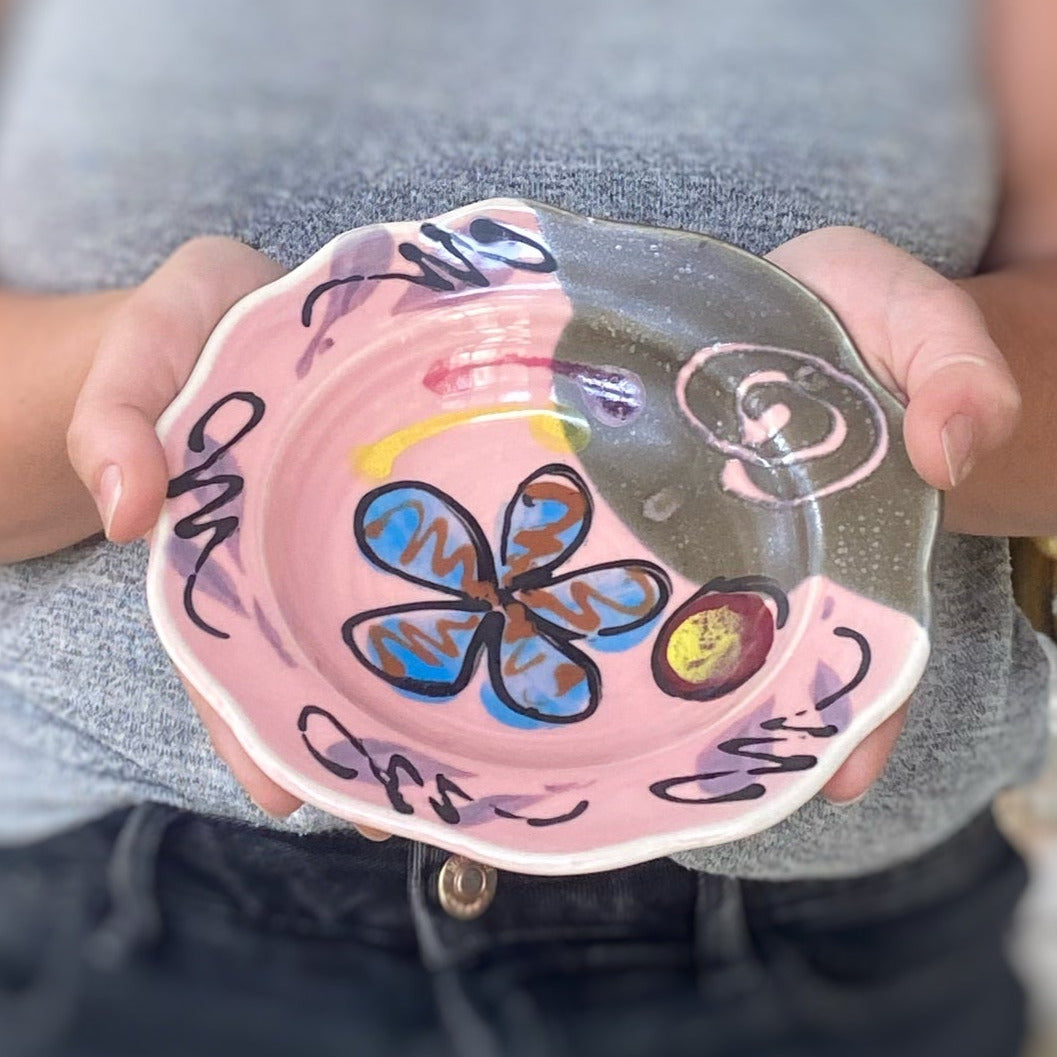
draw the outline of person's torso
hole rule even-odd
[[[203,232],[233,235],[293,266],[342,231],[365,223],[425,217],[490,196],[525,196],[581,213],[708,232],[760,254],[802,232],[830,224],[854,224],[878,232],[951,277],[974,271],[993,221],[997,187],[988,116],[977,82],[970,0],[878,4],[840,0],[539,4],[523,9],[481,2],[383,7],[329,0],[293,5],[273,1],[49,0],[30,6],[12,43],[0,129],[0,281],[36,289],[79,290],[140,281],[183,240]],[[0,570],[0,838],[17,839],[130,800],[152,797],[203,811],[260,821],[212,750],[153,634],[142,593],[146,550],[89,543],[49,559]],[[933,843],[977,812],[996,789],[1030,770],[1040,751],[1042,669],[1036,648],[1012,608],[1003,542],[942,536],[937,550],[934,655],[892,767],[864,803],[843,811],[815,801],[767,834],[684,860],[707,869],[763,875],[862,871]],[[289,825],[317,829],[334,823],[308,809]]]

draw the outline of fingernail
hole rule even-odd
[[[849,799],[843,799],[827,798],[830,804],[837,807],[848,807],[858,803],[866,796],[869,790],[868,789]]]
[[[383,842],[391,838],[391,834],[367,826],[354,825],[354,828],[366,839],[373,842]]]
[[[100,476],[97,494],[95,498],[107,537],[110,537],[112,523],[121,499],[123,486],[121,470],[117,465],[111,463],[104,468]]]
[[[963,481],[973,467],[972,453],[973,433],[972,420],[965,414],[959,413],[952,416],[945,425],[940,435],[952,488]]]

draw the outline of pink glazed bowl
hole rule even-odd
[[[367,227],[341,235],[290,274],[241,301],[216,328],[186,388],[158,423],[172,473],[168,500],[153,536],[147,589],[153,620],[169,654],[270,778],[337,817],[457,851],[511,871],[570,874],[602,870],[745,836],[781,821],[817,793],[851,750],[910,695],[928,659],[928,565],[939,512],[938,496],[916,477],[901,446],[901,405],[872,380],[833,314],[804,288],[763,260],[705,236],[591,220],[523,200],[487,200],[428,221]]]

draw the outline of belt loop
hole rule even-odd
[[[694,935],[699,988],[714,996],[719,991],[726,992],[743,989],[751,978],[755,980],[759,970],[745,911],[741,882],[737,878],[700,873],[698,877]]]
[[[436,852],[417,842],[411,842],[409,849],[408,895],[418,940],[422,965],[429,971],[438,1013],[457,1057],[500,1057],[503,1048],[486,1018],[468,995],[457,965],[453,963],[438,931],[427,894]]]
[[[118,967],[137,951],[150,945],[160,939],[162,924],[155,887],[158,860],[165,833],[179,813],[177,808],[154,803],[140,803],[129,812],[114,843],[107,871],[107,885],[110,904],[109,914],[88,938],[85,953],[86,958],[96,969],[111,970]]]

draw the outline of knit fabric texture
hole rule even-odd
[[[585,214],[706,232],[760,254],[815,227],[850,223],[877,232],[951,278],[974,272],[994,221],[997,179],[987,108],[977,86],[971,0],[712,0],[498,4],[481,1],[384,5],[322,0],[295,5],[274,0],[38,0],[17,13],[5,42],[0,120],[0,281],[34,290],[89,290],[140,281],[185,239],[203,233],[234,235],[292,267],[340,232],[366,223],[427,217],[488,196],[525,196]],[[53,556],[0,569],[0,840],[20,843],[145,798],[280,829],[316,831],[340,824],[309,806],[278,823],[260,814],[216,756],[152,629],[144,594],[146,548],[90,541]],[[980,811],[999,789],[1033,775],[1045,754],[1047,665],[1038,643],[1011,599],[1006,541],[942,534],[934,558],[933,655],[888,768],[863,801],[841,808],[816,798],[784,822],[747,840],[675,856],[696,869],[762,878],[833,877],[877,870],[935,845]]]

